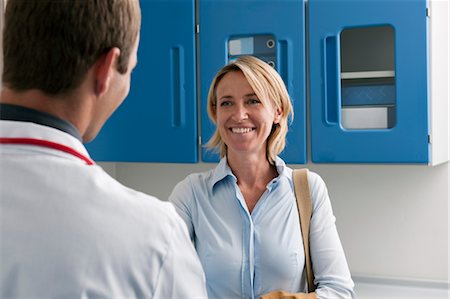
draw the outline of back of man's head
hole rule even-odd
[[[38,89],[49,95],[57,95],[67,93],[78,87],[88,71],[100,56],[113,47],[119,48],[121,52],[116,69],[121,73],[126,73],[129,58],[139,32],[141,19],[138,0],[12,0],[8,0],[5,13],[5,20],[3,40],[4,66],[2,80],[4,86],[17,91],[23,91],[33,89]]]

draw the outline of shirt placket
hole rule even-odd
[[[255,287],[254,283],[255,271],[255,228],[253,218],[249,212],[244,198],[237,185],[236,186],[236,196],[240,204],[241,208],[241,214],[243,218],[243,231],[242,240],[244,245],[242,255],[242,273],[241,277],[242,281],[242,299],[255,299]],[[268,188],[263,194],[259,200],[259,201],[263,201],[267,197],[269,192],[271,188]]]
[[[241,269],[241,288],[242,299],[254,298],[253,290],[254,262],[254,256],[253,251],[254,245],[254,229],[252,220],[243,196],[239,188],[235,182],[235,194],[241,208],[242,226],[242,242],[243,246],[242,250]]]

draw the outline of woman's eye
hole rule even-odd
[[[222,107],[230,106],[231,105],[231,101],[221,101],[220,104],[221,108]]]
[[[250,99],[246,102],[249,104],[258,104],[261,102],[257,99]]]

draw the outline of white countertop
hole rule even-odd
[[[394,280],[375,279],[354,277],[356,294],[358,299],[398,299],[402,298],[415,299],[450,299],[450,295],[449,284],[444,282],[430,282]]]

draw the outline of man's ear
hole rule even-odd
[[[95,92],[97,96],[103,95],[109,89],[109,85],[112,77],[116,68],[117,61],[120,54],[120,49],[116,47],[109,49],[105,54],[100,56],[96,63],[95,74]]]

